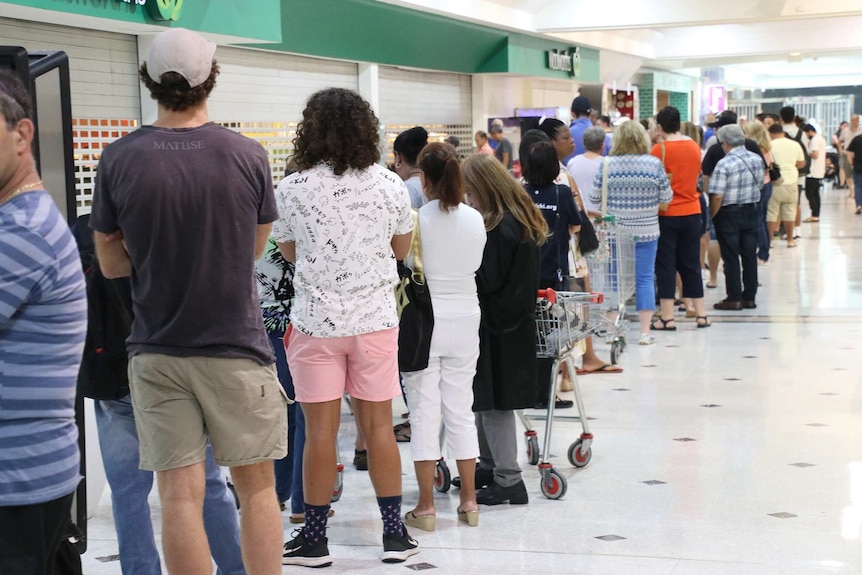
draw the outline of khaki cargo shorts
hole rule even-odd
[[[215,461],[221,466],[241,466],[284,457],[287,451],[287,398],[278,380],[275,365],[262,366],[248,359],[197,357],[179,357],[148,353],[131,357],[129,364],[129,378],[137,430],[140,442],[140,467],[145,470],[164,471],[192,465],[204,461],[208,437],[212,445]]]
[[[771,222],[782,221],[780,222],[795,221],[799,197],[798,187],[795,183],[790,185],[775,186],[771,197],[767,207],[767,216],[766,221]]]

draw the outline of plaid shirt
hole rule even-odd
[[[723,195],[722,206],[732,205],[757,204],[760,200],[760,189],[764,183],[765,169],[764,164],[760,157],[746,149],[743,145],[733,149],[718,163],[710,181],[708,190],[710,195]]]

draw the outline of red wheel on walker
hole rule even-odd
[[[584,449],[582,440],[579,439],[570,445],[568,452],[568,459],[571,464],[576,467],[585,467],[590,462],[592,454],[590,447]]]
[[[566,478],[559,473],[556,469],[551,469],[547,474],[547,476],[542,478],[541,485],[541,489],[544,496],[549,499],[556,500],[560,499],[565,496],[567,489],[567,483]]]
[[[538,464],[540,457],[540,450],[537,436],[535,432],[529,433],[526,434],[527,454],[528,460],[531,465],[535,465]]]
[[[437,462],[436,466],[434,482],[435,489],[440,493],[444,493],[448,492],[451,486],[451,475],[447,463],[442,459]]]

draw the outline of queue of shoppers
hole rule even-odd
[[[0,435],[0,448],[17,454],[12,468],[0,463],[0,564],[13,572],[52,573],[78,480],[74,389],[110,373],[127,373],[96,406],[124,573],[161,571],[146,499],[155,476],[162,505],[163,554],[169,572],[193,575],[211,573],[214,560],[221,573],[277,574],[284,565],[331,566],[328,533],[343,397],[349,396],[379,515],[383,563],[402,563],[420,551],[407,528],[433,531],[438,527],[433,485],[436,464],[444,449],[458,464],[456,522],[477,528],[481,505],[528,504],[529,497],[518,462],[517,410],[536,407],[551,377],[536,360],[535,304],[538,288],[589,291],[588,267],[577,238],[583,223],[610,214],[636,242],[636,300],[642,345],[654,344],[656,331],[675,331],[676,283],[693,307],[696,328],[707,328],[699,246],[707,219],[697,181],[701,175],[727,278],[727,296],[715,309],[755,308],[758,245],[768,167],[776,164],[785,186],[772,195],[767,216],[791,221],[801,152],[776,123],[750,152],[743,131],[725,115],[717,121],[709,174],[697,143],[683,132],[678,109],[664,107],[649,129],[632,120],[616,127],[609,145],[604,129],[590,125],[590,102],[581,95],[572,103],[574,123],[546,120],[521,143],[522,182],[510,176],[515,152],[499,124],[475,135],[479,151],[462,162],[452,144],[432,141],[421,126],[396,137],[392,170],[380,165],[379,121],[369,103],[354,91],[331,87],[310,96],[298,127],[289,171],[274,192],[268,158],[260,144],[209,121],[206,104],[219,76],[215,45],[180,27],[155,35],[140,73],[144,85],[158,105],[158,120],[109,145],[101,156],[91,217],[75,232],[79,250],[38,177],[30,150],[33,134],[30,95],[14,77],[0,73],[0,129],[8,145],[0,149],[0,245],[15,257],[0,259],[0,274],[14,286],[0,301],[3,340],[23,350],[13,358],[20,374],[3,383],[38,407],[39,416],[14,414],[14,441]],[[399,365],[399,261],[422,267],[434,316],[425,368],[403,373]],[[402,378],[411,417],[411,450],[419,496],[404,513],[401,457],[392,428],[392,399],[402,393]],[[590,339],[585,347],[580,375],[623,371],[600,360]],[[121,357],[109,357],[92,341],[96,335],[119,342]],[[281,517],[287,501],[298,528],[285,544]],[[822,156],[815,128],[805,124],[813,160]],[[237,512],[219,467],[229,467],[241,516]],[[127,319],[108,330],[105,308]],[[846,153],[862,153],[862,139],[853,139]],[[41,387],[33,387],[27,370],[37,371]]]

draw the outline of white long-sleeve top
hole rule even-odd
[[[424,269],[435,315],[470,313],[478,311],[479,307],[475,275],[481,264],[486,240],[486,233],[483,219],[480,213],[464,203],[449,211],[441,210],[439,200],[431,200],[419,210],[419,221]]]

